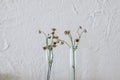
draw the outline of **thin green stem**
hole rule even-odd
[[[48,38],[46,38],[46,45],[48,48]]]
[[[41,31],[45,37],[47,37],[46,33],[42,31]]]
[[[74,47],[75,45],[73,41],[72,36],[73,35],[69,34],[69,37],[71,41],[72,46],[71,44],[72,48],[72,56],[73,54],[72,58],[73,57],[72,61],[73,59],[72,63],[74,64],[72,64],[73,76],[73,80],[75,80],[75,74],[76,76],[75,72],[76,74],[75,65],[75,52]]]
[[[74,47],[74,43],[73,42],[72,35],[70,34],[68,35],[70,39],[72,45],[71,45],[73,49]]]
[[[74,48],[76,44],[76,43],[75,39],[74,42]]]
[[[72,67],[73,71],[73,80],[77,79],[76,78],[75,75],[76,77],[76,69],[75,64],[76,66],[75,61],[75,50],[73,48],[72,52],[73,56],[73,63]]]
[[[79,41],[81,37],[84,32],[83,30],[80,34],[79,32],[79,28],[77,32],[78,33]],[[77,42],[78,43],[74,46],[78,47],[78,46],[80,42],[81,41]]]
[[[59,39],[57,40],[62,41],[70,48],[71,47],[66,41]]]
[[[54,35],[55,34],[52,34],[51,43],[52,46]]]
[[[50,80],[51,72],[53,61],[53,50],[49,50],[48,63],[48,69],[47,76],[47,80]]]

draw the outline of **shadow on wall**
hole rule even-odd
[[[0,74],[0,80],[20,80],[20,77],[18,76],[13,75],[9,74]]]

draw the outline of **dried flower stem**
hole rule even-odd
[[[53,62],[53,50],[49,50],[48,59],[48,69],[47,76],[47,80],[50,80],[51,71]]]
[[[69,45],[69,46],[72,50],[72,66],[73,76],[73,80],[76,80],[76,76],[75,78],[76,74],[76,69],[75,64],[76,66],[75,61],[75,52],[78,46],[80,41],[79,41],[81,37],[84,32],[86,33],[88,31],[86,29],[84,30],[80,33],[79,32],[80,28],[81,29],[83,28],[80,26],[77,31],[78,37],[76,40],[73,40],[73,38],[69,30],[64,31],[64,33],[66,36],[67,34],[70,40],[71,44],[72,45],[70,45],[65,41],[63,41],[67,43],[67,45]]]
[[[47,54],[47,62],[48,66],[46,67],[48,67],[47,72],[47,76],[46,74],[47,80],[50,80],[52,67],[53,63],[53,59],[54,55],[53,54],[53,49],[57,46],[55,45],[59,43],[55,42],[59,40],[59,36],[55,36],[56,30],[56,28],[52,28],[52,30],[51,34],[46,35],[46,33],[40,30],[39,29],[39,33],[43,33],[43,35],[44,35],[46,40],[45,41],[45,46],[43,48],[45,51],[46,49],[48,53]],[[62,42],[62,44],[63,44],[63,43]]]
[[[75,80],[75,72],[76,74],[75,70],[76,72],[75,68],[76,70],[75,65],[75,48],[74,47],[75,43],[73,43],[73,39],[71,33],[67,36],[69,36],[71,43],[72,48],[71,46],[72,49],[72,53],[73,57],[72,55],[73,59],[73,62],[72,60],[73,65],[72,63],[73,75],[73,80]]]
[[[62,41],[70,48],[71,47],[66,41],[59,39],[57,40]]]

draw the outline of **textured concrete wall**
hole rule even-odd
[[[88,29],[88,33],[82,37],[77,56],[77,63],[78,67],[77,75],[79,79],[77,80],[120,80],[120,0],[0,0],[0,80],[44,80],[45,74],[45,53],[41,48],[44,43],[44,39],[37,34],[38,28],[48,32],[50,28],[55,27],[58,29],[58,32],[62,38],[66,38],[63,35],[63,31],[66,29],[70,29],[74,32],[80,24],[81,25]],[[65,46],[60,47],[55,50],[54,70],[53,72],[54,80],[69,80],[69,49]]]

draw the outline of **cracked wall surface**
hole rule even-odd
[[[63,30],[70,29],[74,32],[78,27],[80,25],[87,29],[88,33],[82,37],[79,48],[77,56],[77,80],[120,80],[120,43],[120,0],[0,0],[0,80],[45,80],[45,53],[42,49],[42,45],[44,45],[44,40],[42,35],[42,37],[38,34],[38,30],[41,29],[47,32],[53,27],[55,27],[58,29],[58,33],[62,38],[67,39],[63,34]],[[69,50],[66,46],[62,46],[55,50],[55,57],[53,69],[53,73],[54,80],[70,80],[69,71]]]

